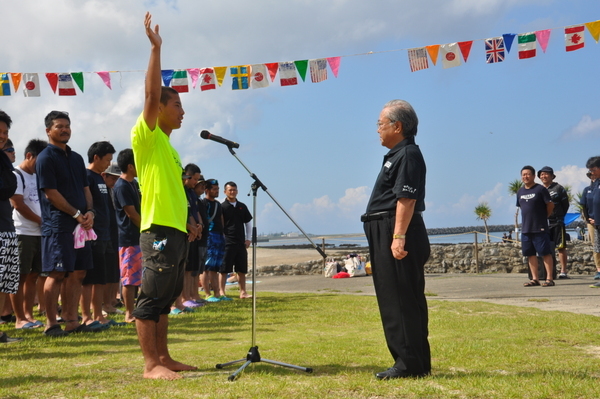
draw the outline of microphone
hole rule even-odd
[[[211,140],[225,145],[231,148],[239,148],[239,144],[219,136],[214,135],[209,132],[205,130],[203,130],[200,134],[200,138]]]

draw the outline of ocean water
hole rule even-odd
[[[336,247],[343,245],[356,245],[359,247],[367,247],[368,245],[365,235],[340,236],[342,235],[329,235],[320,237],[311,237],[311,239],[317,246],[321,246],[324,238],[326,245],[332,244]],[[475,239],[475,233],[441,235],[429,235],[430,244],[447,244],[470,243],[474,243]],[[305,237],[291,238],[272,239],[267,242],[258,242],[258,246],[263,247],[297,245],[310,245],[310,243]],[[502,232],[494,232],[490,234],[490,242],[502,242]],[[484,233],[477,233],[477,243],[485,242],[486,238]],[[574,240],[577,236],[575,230],[566,230]],[[516,237],[513,232],[513,239]]]

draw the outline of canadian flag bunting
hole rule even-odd
[[[200,87],[201,91],[210,90],[216,89],[216,77],[213,68],[201,68],[200,71]]]
[[[565,27],[565,37],[566,51],[568,52],[577,50],[583,48],[585,44],[584,41],[584,32],[585,28],[584,25],[579,25],[575,26]]]
[[[311,82],[318,83],[328,79],[327,64],[337,79],[342,56],[260,64],[232,66],[161,70],[161,77],[165,86],[170,86],[180,93],[189,92],[189,77],[194,90],[199,81],[201,91],[213,90],[222,85],[228,72],[231,79],[233,90],[242,90],[250,88],[266,88],[279,76],[281,86],[297,85],[300,77],[304,83],[308,73]],[[518,34],[508,33],[494,38],[484,39],[486,63],[499,63],[504,61],[516,36],[518,45],[518,59],[536,58],[538,43],[544,54],[547,49],[552,29]],[[435,65],[440,57],[444,69],[458,66],[468,61],[474,40],[465,41],[407,49],[409,63],[411,72],[429,68],[429,60]],[[59,96],[73,96],[77,94],[74,84],[84,93],[84,73],[97,74],[108,88],[112,91],[110,71],[95,72],[44,73],[52,91]],[[39,73],[0,72],[0,96],[11,96],[11,81],[15,93],[19,91],[22,83],[24,97],[40,97]],[[591,22],[564,27],[566,53],[585,48],[585,28],[597,43],[600,39],[600,20]]]

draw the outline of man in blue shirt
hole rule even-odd
[[[553,273],[554,264],[552,258],[552,250],[548,225],[548,216],[552,213],[554,206],[548,191],[544,186],[535,183],[535,169],[531,166],[527,165],[522,168],[521,175],[523,186],[517,191],[517,200],[516,205],[521,208],[522,222],[522,250],[523,256],[528,257],[532,280],[524,284],[524,287],[539,286],[537,254],[542,257],[545,265],[547,278],[541,285],[545,287],[554,286]]]

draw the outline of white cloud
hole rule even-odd
[[[562,135],[562,139],[581,139],[591,137],[596,137],[600,136],[600,119],[592,119],[590,115],[583,115],[580,121],[574,126],[566,130]]]

